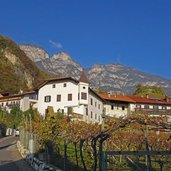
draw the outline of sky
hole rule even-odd
[[[0,0],[0,34],[7,36],[19,44],[30,44],[37,45],[45,49],[49,55],[63,51],[67,52],[71,56],[73,60],[81,64],[84,68],[91,67],[95,64],[121,64],[126,66],[133,67],[144,72],[162,76],[171,80],[171,0],[14,0]]]

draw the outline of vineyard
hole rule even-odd
[[[142,171],[146,170],[151,171],[167,171],[171,170],[171,124],[167,122],[165,116],[155,117],[135,113],[122,118],[109,117],[105,116],[100,124],[98,123],[88,123],[74,119],[69,116],[64,115],[60,113],[50,114],[44,119],[35,111],[30,110],[25,112],[22,112],[15,107],[10,114],[0,111],[0,118],[1,126],[5,125],[8,127],[15,125],[16,126],[20,126],[21,133],[23,132],[23,136],[21,135],[20,138],[27,139],[35,137],[36,147],[35,155],[39,158],[43,155],[46,162],[57,166],[65,171],[91,171],[104,170],[131,171],[137,170]],[[108,155],[113,153],[115,155]],[[132,152],[129,156],[128,154]],[[106,155],[104,159],[104,154]]]
[[[60,114],[48,116],[45,120],[39,118],[33,120],[31,128],[26,128],[31,132],[37,135],[39,138],[38,144],[39,148],[38,154],[43,153],[49,156],[47,161],[67,171],[78,170],[78,171],[85,170],[94,170],[92,171],[102,170],[103,164],[103,155],[102,151],[167,151],[170,155],[134,155],[130,156],[124,155],[113,155],[107,157],[106,165],[108,170],[155,170],[166,171],[171,170],[170,164],[171,160],[171,143],[170,124],[166,123],[164,117],[153,117],[146,115],[131,115],[124,118],[110,118],[108,117],[104,118],[104,123],[100,124],[96,123],[86,123],[82,121],[77,121],[67,116]]]

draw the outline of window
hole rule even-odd
[[[81,95],[81,99],[87,100],[87,93],[83,93],[82,91]]]
[[[88,108],[86,108],[86,115],[88,115]]]
[[[45,102],[50,102],[51,100],[51,96],[45,96],[44,101]]]
[[[149,109],[149,105],[144,105],[145,110],[146,109]]]
[[[164,106],[162,106],[162,109],[165,110],[167,108]]]
[[[119,104],[117,102],[116,107],[118,111],[119,109]]]
[[[95,114],[95,120],[97,120],[97,114]]]
[[[156,111],[158,108],[158,106],[154,105],[156,106],[153,106]]]
[[[91,105],[93,105],[93,99],[91,97]]]
[[[95,108],[97,106],[97,102],[95,102]]]
[[[72,94],[68,94],[68,101],[72,101]]]
[[[122,106],[122,110],[125,110],[125,106]]]
[[[65,83],[64,82],[63,87],[66,87],[68,85]]]
[[[83,89],[86,89],[86,87],[83,87]]]
[[[100,115],[98,118],[98,119],[100,123]]]
[[[91,118],[93,118],[93,114],[91,110]]]
[[[162,109],[162,106],[158,106],[158,109]]]
[[[136,108],[141,108],[141,106],[140,105],[136,105]]]
[[[52,88],[55,88],[57,86],[54,84],[53,83]]]
[[[111,105],[111,110],[114,110],[114,105]]]
[[[144,105],[141,105],[141,108],[144,108]]]
[[[60,102],[61,100],[61,95],[57,95],[57,102]]]
[[[149,105],[149,109],[153,109],[153,106],[151,105]]]
[[[100,103],[98,106],[98,109],[100,109]]]

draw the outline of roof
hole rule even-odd
[[[35,91],[29,91],[31,92],[26,92],[21,94],[17,94],[6,96],[0,97],[0,101],[11,99],[18,99],[26,95],[35,93]]]
[[[1,92],[0,95],[5,96],[9,96],[11,94],[8,92]]]
[[[21,96],[17,95],[10,95],[12,96],[8,96],[0,97],[0,102],[9,101],[10,100],[14,100],[21,99]]]
[[[135,101],[127,96],[120,95],[116,95],[104,94],[98,94],[99,96],[105,100],[116,101],[130,102],[136,103],[135,102]]]
[[[84,70],[81,74],[79,81],[80,82],[89,83],[89,82],[86,76]]]
[[[166,99],[153,99],[145,97],[137,96],[127,96],[136,102],[137,103],[153,104],[160,104],[171,105],[171,102],[167,102]]]
[[[163,105],[161,104],[166,105],[171,105],[171,102],[167,102],[166,99],[151,99],[146,97],[136,96],[132,96],[118,95],[102,94],[98,94],[99,96],[105,100],[114,101],[118,101],[127,102],[134,103],[149,104],[154,104]]]
[[[104,99],[98,94],[93,90],[90,88],[89,89],[90,93],[91,92],[102,101],[104,101]]]
[[[68,80],[76,82],[74,83],[79,83],[79,82],[71,77],[59,77],[57,78],[52,78],[44,80],[43,83],[42,83],[37,87],[34,89],[37,90],[39,89],[48,83],[56,81],[68,81]]]

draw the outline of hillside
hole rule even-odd
[[[19,47],[17,44],[8,38],[1,35],[0,36],[0,71],[1,69],[0,78],[0,83],[1,81],[0,88],[0,92],[9,91],[7,92],[16,93],[21,89],[26,91],[31,89],[39,83],[42,79],[47,78],[48,75],[40,70],[36,66],[26,55]]]
[[[136,86],[139,84],[151,86],[156,86],[164,88],[167,94],[170,95],[171,93],[171,80],[166,79],[156,75],[154,75],[147,73],[142,72],[134,68],[129,67],[118,64],[99,65],[95,64],[92,68],[87,69],[87,75],[91,83],[92,87],[99,87],[99,88],[114,92],[122,92],[126,94],[132,94],[135,90]]]
[[[171,95],[171,80],[166,79],[159,76],[147,73],[145,73],[134,68],[129,67],[118,64],[105,64],[107,65],[100,64],[96,64],[90,68],[84,69],[90,82],[91,86],[92,87],[104,89],[108,91],[115,92],[123,92],[127,94],[132,94],[135,90],[135,89],[138,84],[163,87],[166,91],[167,95]],[[39,56],[40,52],[40,47],[39,49],[38,47],[36,51],[36,45],[34,51],[34,55],[35,57],[36,55],[36,60],[33,60],[33,58],[35,59],[31,54],[30,52],[29,57],[34,61],[36,65],[44,71],[57,75],[68,76],[70,76],[76,79],[78,79],[80,74],[83,69],[81,65],[74,61],[72,59],[66,52],[61,52],[57,54],[55,54],[51,57],[47,58]],[[25,51],[32,51],[32,44],[31,46],[27,45],[27,49],[25,49],[21,48]],[[42,51],[44,51],[43,48]]]

